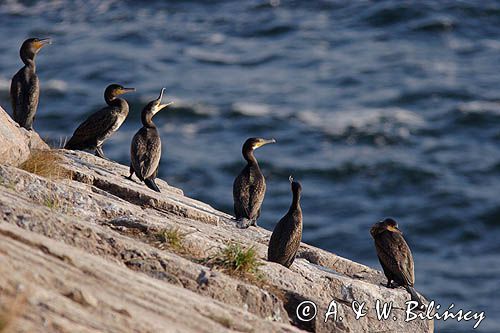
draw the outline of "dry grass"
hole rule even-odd
[[[232,243],[220,249],[217,253],[205,260],[205,264],[220,269],[226,273],[235,276],[247,278],[249,280],[256,280],[261,281],[263,280],[263,276],[259,268],[262,264],[259,260],[257,253],[254,247],[244,248],[239,244]]]
[[[53,179],[72,179],[72,172],[62,166],[62,158],[56,151],[52,150],[33,150],[30,155],[28,159],[19,166],[19,168],[29,172],[46,178]]]

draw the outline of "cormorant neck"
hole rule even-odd
[[[141,115],[141,121],[144,127],[152,128],[156,128],[156,127],[152,120],[153,115],[149,112],[143,112]]]
[[[105,100],[108,105],[113,106],[117,106],[121,105],[122,99],[119,98],[115,96],[105,96]]]
[[[33,71],[36,70],[35,59],[35,55],[27,55],[21,54],[21,59],[25,65],[33,70]]]
[[[300,211],[300,194],[294,190],[293,195],[292,201],[289,212],[290,211],[293,211],[299,209]]]
[[[248,163],[250,165],[257,165],[258,167],[258,163],[254,155],[254,150],[252,149],[248,149],[250,150],[243,151],[243,155],[245,159]]]

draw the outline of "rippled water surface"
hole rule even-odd
[[[415,255],[417,289],[446,308],[451,302],[464,309],[487,312],[478,332],[500,331],[500,241],[500,73],[500,2],[491,1],[272,1],[272,5],[265,1],[4,1],[0,2],[0,104],[9,110],[8,91],[10,77],[19,69],[18,47],[27,36],[53,37],[53,45],[42,50],[37,60],[42,89],[35,129],[55,143],[72,134],[79,121],[103,105],[103,88],[113,81],[138,88],[136,93],[127,96],[132,112],[120,131],[103,148],[110,158],[128,164],[129,143],[140,124],[140,109],[164,87],[177,106],[155,117],[164,145],[160,176],[189,194],[227,212],[232,212],[232,181],[244,164],[240,153],[242,142],[249,136],[275,137],[279,143],[264,147],[256,153],[269,184],[260,224],[270,230],[287,209],[290,201],[288,174],[292,174],[303,184],[304,241],[379,269],[368,228],[385,215],[397,218]],[[473,323],[436,322],[438,332],[471,332]]]

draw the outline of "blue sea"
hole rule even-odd
[[[11,76],[20,68],[19,47],[27,36],[52,37],[54,43],[42,50],[36,60],[42,88],[35,129],[57,146],[72,134],[79,122],[104,105],[103,89],[114,82],[137,88],[137,93],[125,95],[132,111],[119,132],[104,145],[104,152],[112,159],[128,165],[130,139],[140,127],[140,110],[165,87],[167,96],[176,105],[155,117],[164,145],[159,176],[190,195],[231,214],[232,210],[232,181],[244,165],[240,147],[247,137],[275,138],[278,142],[255,151],[267,181],[267,193],[259,225],[271,230],[288,208],[291,200],[288,177],[291,173],[303,185],[304,241],[380,270],[368,228],[386,215],[396,218],[415,256],[416,289],[446,308],[452,303],[465,310],[485,311],[486,318],[475,332],[500,332],[500,1],[161,1],[67,0],[27,1],[6,0],[0,1],[0,104],[10,111],[8,93]],[[473,322],[436,322],[436,332],[472,332]]]

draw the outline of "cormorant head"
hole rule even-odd
[[[385,219],[376,223],[371,227],[370,232],[373,237],[385,231],[400,233],[402,232],[398,229],[398,224],[395,220],[391,218],[385,218]]]
[[[293,177],[290,174],[289,179],[291,186],[292,193],[296,194],[296,195],[300,196],[301,192],[302,192],[302,188],[301,184],[297,181],[295,181]]]
[[[173,104],[173,102],[169,102],[164,104],[162,104],[162,99],[164,94],[165,88],[162,88],[162,89],[158,98],[152,101],[145,106],[143,112],[147,112],[151,113],[151,116],[153,116],[160,111]]]
[[[135,88],[126,88],[121,85],[117,84],[110,84],[106,89],[104,95],[106,101],[111,100],[112,100],[118,96],[126,93],[135,91]]]
[[[152,117],[157,113],[163,109],[164,109],[170,105],[174,103],[173,102],[165,103],[167,104],[162,104],[162,100],[165,89],[163,87],[158,98],[148,103],[143,109],[141,115],[141,120],[144,126],[150,127],[154,126],[154,125],[152,121]]]
[[[264,145],[271,143],[275,143],[277,141],[273,138],[274,139],[253,138],[250,138],[245,141],[245,142],[242,148],[242,152],[245,157],[247,153],[248,153]]]
[[[20,49],[20,56],[23,61],[27,60],[28,59],[34,59],[35,55],[46,45],[50,44],[51,42],[50,38],[41,39],[37,38],[31,38],[24,41]]]

